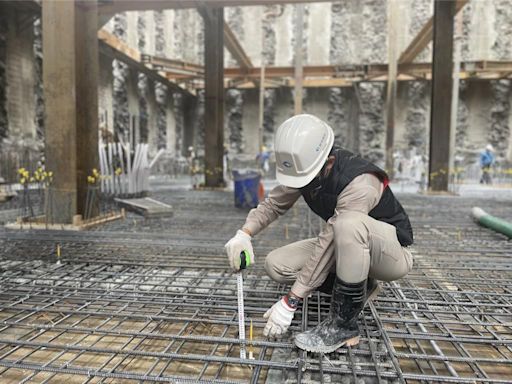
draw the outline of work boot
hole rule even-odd
[[[367,293],[365,301],[365,307],[369,300],[370,301],[375,299],[380,291],[381,291],[381,287],[377,280],[368,276],[367,283]],[[336,279],[336,273],[329,273],[326,279],[318,289],[320,292],[328,294],[332,292],[335,279]]]
[[[367,284],[367,280],[357,283],[346,283],[336,277],[333,288],[329,316],[313,329],[300,333],[295,336],[295,345],[304,350],[312,352],[330,353],[343,346],[353,346],[359,344],[359,330],[357,322],[358,316],[362,309],[365,303]]]

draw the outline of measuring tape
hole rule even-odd
[[[244,296],[243,293],[243,270],[247,268],[250,264],[250,256],[248,252],[244,250],[240,255],[240,271],[237,275],[237,286],[238,308],[239,332],[239,339],[241,340],[240,349],[240,359],[246,359],[245,334]]]

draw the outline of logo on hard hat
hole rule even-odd
[[[318,145],[315,149],[315,152],[319,152],[319,151],[323,145],[326,137],[326,133],[324,133],[321,139],[319,144]]]
[[[284,167],[289,168],[293,167],[292,166],[292,164],[290,162],[286,161],[285,161],[282,163]]]

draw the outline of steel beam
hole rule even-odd
[[[279,4],[309,3],[324,2],[332,2],[333,0],[252,0],[189,0],[185,1],[181,0],[147,0],[143,1],[137,0],[112,0],[114,1],[105,2],[99,7],[99,14],[113,14],[130,11],[162,10],[169,9],[180,9],[208,7],[223,7],[246,6],[261,6]]]
[[[205,31],[205,183],[207,187],[218,187],[223,186],[224,182],[223,178],[224,112],[224,80],[223,76],[224,72],[224,25],[223,8],[204,8],[205,15],[204,19]]]
[[[339,66],[329,65],[303,66],[303,75],[306,80],[330,81],[334,82],[345,79],[357,78],[366,81],[377,79],[379,81],[386,80],[389,70],[387,64],[370,64],[366,65],[349,65]],[[461,77],[466,78],[481,78],[485,73],[495,78],[509,75],[512,70],[512,61],[491,61],[482,60],[478,61],[461,62]],[[202,77],[203,67],[196,64],[185,63],[181,61],[152,57],[150,62],[161,62],[166,73],[167,79],[175,79],[195,77]],[[398,65],[397,69],[399,78],[406,79],[430,79],[432,67],[430,63],[404,63]],[[246,81],[259,80],[261,73],[261,68],[255,67],[246,70],[241,68],[230,67],[224,69],[224,78],[240,80],[246,79]],[[294,66],[285,67],[265,66],[265,79],[286,78],[293,79],[295,75],[295,70]]]
[[[243,48],[227,23],[224,22],[224,27],[223,25],[224,33],[224,42],[225,46],[231,54],[235,60],[239,63],[240,67],[244,69],[252,68],[253,65],[250,59],[245,52]]]
[[[164,73],[152,68],[147,65],[139,51],[129,46],[124,42],[106,30],[102,29],[97,32],[97,37],[100,42],[100,53],[119,60],[125,63],[129,66],[147,75],[151,79],[159,82],[165,85],[173,91],[188,95],[192,95],[189,91],[180,87],[169,79]]]
[[[433,34],[433,23],[434,17],[431,17],[412,41],[400,56],[398,61],[400,64],[413,62],[413,61],[427,46],[432,40]],[[469,0],[456,0],[455,11],[454,16],[460,11]]]
[[[434,4],[434,33],[433,50],[431,111],[430,132],[429,169],[428,186],[433,191],[448,191],[449,176],[451,105],[453,77],[452,78],[453,58],[453,47],[454,25],[453,21],[456,2],[452,0],[436,0]]]

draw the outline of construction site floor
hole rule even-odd
[[[0,383],[128,383],[151,382],[191,383],[449,383],[512,383],[512,244],[504,236],[476,225],[470,218],[471,207],[479,206],[491,214],[512,221],[512,190],[465,187],[461,196],[429,196],[398,191],[397,195],[410,216],[415,233],[414,270],[402,280],[382,284],[384,288],[376,300],[367,305],[360,317],[361,343],[355,347],[343,348],[329,355],[304,353],[293,346],[292,335],[316,324],[328,315],[328,295],[314,293],[297,312],[291,328],[291,336],[279,341],[266,340],[262,334],[264,312],[287,291],[288,286],[272,282],[263,269],[265,255],[274,248],[315,235],[323,224],[301,201],[284,216],[254,239],[256,262],[245,274],[245,309],[248,334],[250,320],[254,324],[253,360],[241,360],[239,354],[236,276],[230,272],[223,246],[243,222],[248,210],[234,208],[233,191],[193,191],[186,182],[170,181],[154,184],[153,198],[173,206],[174,216],[149,219],[130,213],[124,221],[116,221],[86,232],[0,230]]]

